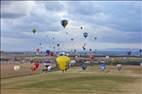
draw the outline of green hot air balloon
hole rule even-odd
[[[36,29],[34,29],[31,31],[35,34],[36,33]]]

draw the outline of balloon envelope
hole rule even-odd
[[[50,64],[47,69],[48,69],[49,72],[52,68],[52,66]]]
[[[50,50],[46,50],[46,54],[49,55],[50,54]]]
[[[68,66],[70,62],[70,58],[66,56],[58,56],[56,59],[56,61],[59,66],[60,70],[64,71],[68,69]]]
[[[103,72],[105,70],[106,66],[106,64],[100,64],[100,68]]]
[[[86,32],[84,32],[83,35],[86,39],[88,37],[88,33]]]
[[[15,71],[17,71],[21,68],[20,67],[19,65],[15,65],[14,68]]]
[[[71,38],[71,42],[72,41],[75,39]]]
[[[61,44],[57,44],[58,48],[60,45]]]
[[[70,62],[71,64],[75,64],[77,62],[75,60],[71,60]]]
[[[35,33],[36,33],[36,29],[33,29],[32,32]]]
[[[68,22],[69,21],[65,19],[61,21],[61,25],[65,28],[67,26]]]

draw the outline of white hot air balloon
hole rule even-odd
[[[19,65],[15,65],[14,67],[14,71],[16,71],[20,70],[20,66]]]

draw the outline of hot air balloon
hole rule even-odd
[[[87,64],[86,63],[82,63],[81,66],[83,70],[86,70],[87,66]]]
[[[75,52],[78,50],[74,49],[74,53]]]
[[[59,67],[59,69],[63,71],[63,72],[67,70],[69,66],[70,60],[70,58],[66,56],[58,56],[56,59],[56,61]]]
[[[57,46],[58,47],[61,45],[58,43]]]
[[[82,49],[83,47],[83,50],[87,50],[86,49],[83,45]]]
[[[98,39],[96,38],[98,37],[94,37],[94,40]]]
[[[69,66],[70,67],[72,67],[76,62],[76,60],[71,60]]]
[[[33,72],[35,72],[39,67],[40,66],[39,61],[35,61],[32,65],[31,69],[32,69]]]
[[[88,33],[86,32],[84,32],[83,35],[86,39],[88,37]]]
[[[36,50],[36,55],[39,55],[40,51],[40,49],[38,47]]]
[[[131,56],[132,52],[130,51],[127,52],[128,56]]]
[[[69,21],[65,19],[61,21],[61,25],[65,28],[67,26],[68,22]]]
[[[50,55],[50,50],[46,50],[46,54],[49,55]]]
[[[122,64],[117,64],[116,66],[119,71],[122,69]]]
[[[92,50],[90,47],[89,51],[91,52]]]
[[[71,38],[71,42],[72,41],[75,39]]]
[[[35,33],[36,33],[36,29],[33,29],[32,32]]]
[[[106,64],[102,63],[98,66],[100,66],[100,70],[103,71],[106,69]]]
[[[15,65],[14,68],[15,72],[16,71],[20,70],[20,66],[19,65]]]
[[[83,27],[80,27],[80,29],[83,29]]]

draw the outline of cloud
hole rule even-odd
[[[72,49],[70,48],[82,49],[82,46],[86,40],[87,44],[88,48],[93,47],[98,49],[109,48],[114,48],[112,47],[118,48],[125,47],[123,48],[129,47],[140,48],[141,41],[141,11],[141,3],[136,1],[128,2],[115,2],[109,1],[111,2],[101,1],[102,2],[95,1],[91,1],[87,2],[83,1],[40,1],[2,1],[1,26],[1,36],[3,37],[2,44],[2,48],[7,50],[11,47],[16,50],[24,50],[24,48],[28,50],[33,50],[33,48],[39,47],[40,42],[45,49],[50,48],[60,42],[62,49]],[[61,26],[60,21],[63,19],[68,19],[69,23],[65,29]],[[88,32],[88,38],[85,40],[83,36],[83,32]],[[37,31],[36,34],[32,34],[32,28],[36,28]],[[74,42],[71,42],[70,38],[74,38]],[[54,42],[51,38],[55,37]],[[97,40],[94,40],[94,37],[97,37]],[[83,28],[82,30],[80,29],[81,25]],[[69,33],[67,36],[65,32]],[[12,41],[9,43],[10,39]]]
[[[34,2],[30,1],[17,1],[19,2],[13,1],[1,1],[1,17],[4,18],[10,19],[15,18],[23,17],[24,16],[29,15],[29,14],[31,11],[34,4]]]
[[[141,37],[141,32],[129,32],[119,31],[119,30],[108,27],[102,26],[103,27],[98,27],[100,28],[96,29],[96,34],[98,36],[97,40],[98,39],[97,41],[102,42],[117,43],[123,43],[121,44],[130,43],[141,43],[142,42]],[[89,34],[93,36],[94,35],[96,35],[94,34]]]

